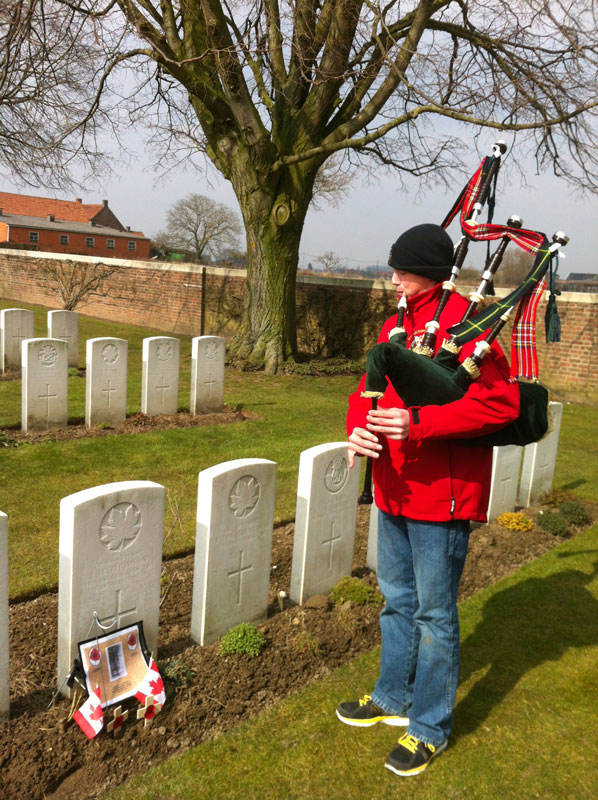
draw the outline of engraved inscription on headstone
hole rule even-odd
[[[7,515],[0,511],[0,721],[8,720],[10,711],[9,688],[9,601],[8,590],[8,520]]]
[[[101,346],[101,357],[105,364],[111,365],[117,362],[120,355],[118,347],[115,343],[110,342]]]
[[[0,309],[0,371],[4,372],[11,371],[19,371],[21,367],[21,345],[24,340],[34,338],[34,312],[27,309]]]
[[[124,422],[126,418],[128,341],[118,338],[101,337],[88,340],[86,344],[86,427],[94,427],[102,424],[118,425]]]
[[[337,455],[331,460],[326,469],[324,477],[325,486],[331,493],[335,493],[341,490],[345,486],[349,471],[347,458],[343,455]]]
[[[347,443],[332,443],[314,447],[303,452],[300,458],[290,598],[301,605],[312,594],[327,594],[344,575],[350,574],[353,556],[359,476],[359,469],[348,470]]]
[[[549,431],[540,441],[526,446],[524,452],[519,494],[519,505],[527,507],[533,505],[543,493],[550,491],[552,487],[563,409],[563,403],[549,402],[549,409],[550,424]]]
[[[141,412],[150,416],[161,414],[176,414],[178,406],[178,392],[180,340],[172,337],[149,337],[143,340],[142,387]]]
[[[122,589],[116,589],[115,594],[114,609],[112,614],[99,620],[101,625],[105,628],[113,627],[117,629],[131,623],[138,621],[138,610],[136,605],[126,609],[122,609]]]
[[[370,506],[370,511],[368,533],[368,540],[366,556],[366,564],[373,572],[377,573],[377,551],[378,529],[378,509],[374,502]]]
[[[200,473],[198,483],[197,525],[191,629],[192,638],[201,644],[209,643],[240,622],[257,622],[266,619],[271,555],[276,463],[263,459],[240,459],[215,466]]]
[[[247,517],[255,508],[259,500],[260,494],[260,486],[256,478],[250,475],[246,475],[238,479],[231,490],[229,497],[229,506],[231,510],[236,517]]]
[[[241,548],[239,551],[239,559],[238,568],[228,572],[228,577],[235,580],[236,587],[237,605],[240,605],[242,601],[242,582],[243,574],[252,570],[254,566],[251,564],[243,566],[244,558],[244,552]]]
[[[54,310],[48,312],[48,337],[62,340],[67,342],[68,348],[68,366],[78,368],[79,350],[79,316],[77,312],[66,310]]]
[[[149,481],[131,481],[105,485],[82,491],[61,500],[60,532],[58,684],[70,670],[78,642],[89,637],[89,631],[94,629],[94,611],[103,627],[116,628],[143,619],[145,636],[150,650],[157,656],[158,626],[164,507],[164,487]]]
[[[100,540],[110,551],[121,551],[126,549],[134,543],[141,530],[141,514],[138,508],[132,503],[118,503],[106,512],[100,524]]]
[[[68,368],[67,357],[67,342],[55,339],[28,339],[22,343],[22,430],[48,429],[54,427],[66,427],[67,419]]]
[[[226,341],[223,337],[211,336],[193,337],[192,344],[192,364],[190,408],[193,415],[197,414],[221,411],[223,407],[224,367],[226,348]]]
[[[516,445],[493,447],[493,459],[491,485],[489,503],[487,514],[488,521],[492,521],[501,513],[514,510],[516,504],[519,481],[519,477],[523,448]]]

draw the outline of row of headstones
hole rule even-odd
[[[165,488],[151,481],[133,481],[105,485],[78,492],[60,501],[58,643],[58,684],[70,672],[78,643],[104,629],[142,620],[149,649],[157,654]],[[240,622],[261,622],[267,617],[277,463],[263,459],[241,459],[210,467],[199,474],[191,636],[200,646],[211,642]],[[302,453],[300,460],[294,545],[290,592],[291,600],[300,604],[311,595],[329,592],[342,576],[351,574],[360,470],[348,470],[346,442],[316,446]],[[7,516],[0,515],[0,716],[8,714],[8,615]]]
[[[22,338],[24,332],[33,334],[33,312],[20,309],[2,310],[2,338],[6,342],[12,331],[17,330],[21,350],[22,400],[21,420],[23,431],[54,427],[65,427],[67,423],[69,353],[72,341],[76,339],[76,320],[69,316],[68,338]],[[120,338],[104,337],[86,341],[86,392],[85,417],[87,428],[103,424],[116,425],[126,419],[128,342]],[[149,416],[176,413],[178,408],[180,341],[174,337],[158,336],[143,339],[141,412]],[[201,336],[192,338],[192,361],[190,410],[192,415],[220,411],[223,406],[224,370],[226,339],[214,336]],[[17,328],[14,316],[8,315],[10,311],[32,316]],[[48,312],[49,320],[64,319],[62,315],[76,312]]]
[[[9,308],[0,311],[0,372],[17,371],[21,369],[21,344],[25,339],[34,339],[34,311],[18,308]],[[77,312],[65,310],[54,310],[47,313],[47,328],[48,338],[59,339],[67,342],[68,362],[69,367],[78,367],[79,316]]]
[[[142,618],[149,649],[157,653],[165,487],[147,480],[103,485],[74,494],[61,500],[58,645],[58,684],[69,673],[79,642],[89,638],[96,618],[102,627],[121,626]],[[267,616],[277,464],[266,459],[240,459],[211,467],[199,474],[191,635],[201,645],[209,643],[240,622],[260,622]],[[346,443],[331,443],[305,450],[300,457],[290,593],[291,600],[301,604],[311,595],[328,593],[341,577],[351,572],[360,471],[348,469]],[[563,405],[551,403],[552,431],[545,439],[526,448],[519,499],[527,505],[551,487]],[[8,715],[8,519],[0,512],[0,717]],[[497,507],[504,482],[499,477],[503,464],[514,470],[510,448],[495,448],[490,508]],[[372,513],[366,563],[376,571],[377,514]]]

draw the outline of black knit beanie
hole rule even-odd
[[[420,224],[409,229],[403,233],[391,247],[388,263],[391,267],[423,276],[439,282],[450,278],[454,250],[452,240],[441,226],[433,224]]]

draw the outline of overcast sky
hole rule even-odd
[[[318,255],[333,250],[348,267],[364,267],[370,264],[386,265],[390,246],[405,228],[424,222],[441,222],[465,182],[465,178],[457,178],[454,191],[432,189],[418,197],[418,182],[413,178],[413,188],[407,192],[397,190],[397,182],[389,174],[381,174],[377,181],[354,180],[348,195],[338,208],[330,206],[308,212],[301,245],[300,264],[317,263]],[[504,223],[510,214],[516,213],[523,218],[525,227],[543,231],[550,237],[558,228],[568,234],[571,240],[559,272],[564,278],[570,272],[598,272],[598,196],[577,197],[566,183],[548,175],[534,176],[533,167],[525,171],[528,187],[521,187],[517,170],[510,167],[508,157],[501,170],[494,222]],[[142,147],[138,147],[140,154],[101,185],[75,193],[86,203],[95,203],[107,198],[112,209],[122,223],[151,236],[164,226],[166,211],[174,202],[192,192],[205,195],[228,205],[238,212],[238,206],[231,186],[212,172],[208,182],[202,174],[192,170],[179,170],[157,184],[155,174],[148,166]],[[468,263],[479,265],[484,258],[485,243],[470,246]],[[455,242],[461,234],[457,221],[448,230]],[[24,193],[44,195],[44,190],[20,189]],[[477,155],[472,154],[472,173],[479,162]],[[489,137],[487,153],[491,152],[493,140]],[[61,196],[67,199],[73,196],[70,192]]]

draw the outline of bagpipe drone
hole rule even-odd
[[[554,233],[551,244],[544,233],[523,229],[521,220],[513,214],[505,226],[491,223],[494,202],[491,195],[506,146],[501,140],[494,145],[492,155],[485,158],[463,190],[442,224],[445,229],[460,211],[462,237],[455,250],[450,278],[442,283],[442,291],[433,319],[427,323],[424,338],[414,349],[408,349],[404,320],[406,301],[404,296],[399,300],[397,326],[388,334],[388,342],[377,343],[367,354],[364,397],[370,398],[375,409],[389,382],[407,407],[448,404],[463,397],[473,381],[479,378],[481,365],[493,342],[508,321],[514,308],[518,305],[513,331],[511,354],[511,379],[517,382],[520,394],[520,411],[517,419],[495,433],[458,440],[463,443],[480,446],[525,445],[541,438],[548,429],[548,392],[537,380],[537,360],[535,346],[535,324],[537,308],[545,286],[545,277],[554,256],[569,240],[561,231]],[[487,262],[479,287],[469,295],[469,304],[461,321],[446,330],[449,335],[435,354],[441,315],[452,293],[467,253],[470,241],[487,241],[501,239],[494,254]],[[531,270],[522,283],[507,296],[478,311],[510,241],[535,256]],[[372,459],[368,458],[363,492],[359,503],[372,503],[371,481]],[[477,342],[471,355],[460,363],[459,356],[462,346],[484,334]],[[487,200],[489,211],[489,222],[478,225],[477,220]],[[532,383],[522,382],[521,378],[531,379]]]

